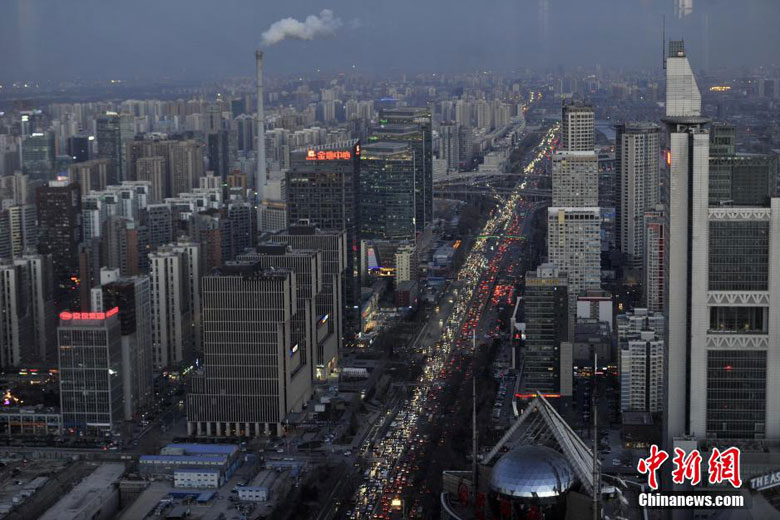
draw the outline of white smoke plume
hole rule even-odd
[[[319,16],[314,15],[310,15],[302,22],[290,17],[275,22],[270,26],[268,30],[262,33],[262,45],[269,46],[278,43],[285,39],[312,40],[316,38],[329,37],[333,36],[342,25],[341,19],[334,17],[333,11],[325,9],[320,12]]]

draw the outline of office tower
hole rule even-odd
[[[2,191],[2,198],[12,200],[15,205],[24,205],[33,203],[34,201],[31,195],[29,183],[29,176],[24,174],[20,171],[16,171],[11,175],[0,177],[0,188]]]
[[[460,150],[459,125],[452,123],[442,123],[439,129],[440,140],[439,149],[439,158],[446,161],[448,172],[458,172],[460,164]]]
[[[458,133],[459,145],[458,143],[460,157],[459,161],[467,170],[471,169],[474,152],[473,149],[473,133],[471,127],[467,126],[460,126]]]
[[[664,319],[662,313],[648,313],[647,309],[637,308],[633,312],[617,315],[618,329],[619,367],[621,390],[621,411],[637,411],[659,413],[663,409],[664,351]]]
[[[208,133],[206,136],[206,153],[208,160],[208,166],[209,170],[213,171],[224,181],[227,177],[230,171],[231,159],[229,147],[229,135],[228,131],[222,130],[217,130]]]
[[[347,273],[347,246],[346,233],[342,231],[321,231],[310,225],[296,224],[290,226],[286,232],[270,236],[269,241],[288,245],[294,249],[307,250],[318,250],[322,252],[322,268],[323,278],[322,289],[316,298],[316,315],[318,319],[318,335],[325,331],[327,335],[326,339],[318,343],[316,355],[317,379],[321,380],[328,377],[338,365],[339,353],[343,345],[344,317],[344,290]]]
[[[259,209],[260,215],[260,227],[259,232],[262,233],[266,232],[271,233],[282,231],[287,227],[288,216],[286,203],[282,201],[274,201],[266,200]]]
[[[759,205],[722,204],[719,200],[710,200],[709,155],[710,137],[706,128],[708,121],[700,115],[700,97],[682,42],[670,42],[667,64],[667,114],[664,120],[667,128],[669,148],[666,152],[670,178],[666,255],[668,268],[665,313],[668,318],[667,441],[669,445],[679,436],[687,434],[698,437],[739,439],[776,438],[780,435],[780,407],[769,397],[777,393],[780,364],[772,347],[780,342],[777,314],[780,277],[770,267],[780,262],[777,237],[780,232],[780,199],[774,198]]]
[[[7,226],[9,238],[10,250],[10,256],[16,258],[35,251],[38,245],[37,211],[35,205],[19,205],[11,206],[2,211],[2,218],[7,220]]]
[[[316,300],[322,289],[323,276],[322,267],[322,251],[296,250],[284,244],[274,243],[259,244],[255,250],[238,256],[237,261],[255,264],[262,269],[287,269],[295,273],[295,288],[298,312],[294,315],[291,325],[298,333],[303,332],[299,344],[301,355],[300,366],[309,371],[312,381],[318,377],[316,359],[323,355],[325,335],[318,334],[321,319],[329,317],[317,315]],[[321,374],[324,367],[320,367]]]
[[[205,144],[192,140],[175,141],[171,140],[145,140],[143,141],[132,141],[127,144],[128,156],[128,179],[150,180],[157,190],[161,189],[164,197],[172,197],[187,192],[199,186],[198,179],[204,175],[204,159]],[[153,161],[142,164],[144,170],[142,174],[145,178],[140,178],[138,170],[138,161],[143,158],[153,158],[161,156],[164,160],[164,181],[161,188],[155,182],[157,165]]]
[[[92,311],[106,311],[117,307],[120,322],[124,405],[124,418],[129,421],[140,410],[152,404],[153,396],[152,312],[150,278],[146,276],[120,277],[115,280],[109,281],[96,290],[100,295],[100,305],[92,304]]]
[[[103,259],[102,265],[111,268],[118,268],[123,276],[132,276],[148,271],[149,236],[147,227],[140,225],[135,219],[114,215],[109,217],[103,225],[101,248]]]
[[[67,296],[74,283],[73,278],[78,276],[78,246],[81,240],[81,224],[80,219],[81,203],[80,188],[78,184],[65,181],[50,181],[48,185],[39,187],[36,192],[36,203],[40,236],[38,251],[44,255],[51,254],[55,284],[55,290],[60,297]]]
[[[524,310],[525,334],[523,376],[523,390],[547,393],[564,393],[568,387],[570,393],[572,373],[571,360],[561,356],[561,343],[568,340],[568,327],[569,291],[567,275],[554,264],[546,263],[541,265],[534,271],[527,272],[525,277]]]
[[[553,155],[552,168],[552,207],[598,207],[598,158],[595,152],[591,151],[569,151],[557,152]]]
[[[418,257],[416,247],[412,244],[404,244],[397,249],[395,253],[395,265],[396,269],[394,282],[396,287],[402,282],[411,281],[416,281],[418,278]]]
[[[82,197],[86,197],[91,191],[100,191],[105,189],[108,184],[108,177],[112,162],[108,159],[95,159],[87,161],[73,164],[68,168],[68,176],[71,181],[79,184],[81,188],[81,193]]]
[[[360,210],[360,239],[403,240],[415,240],[415,183],[414,179],[415,159],[411,146],[407,143],[387,141],[377,141],[362,147],[361,152],[359,212]]]
[[[601,221],[599,207],[550,207],[548,211],[548,259],[567,275],[569,303],[569,324],[568,337],[573,339],[576,311],[576,297],[583,291],[600,289],[600,261],[601,257],[600,238],[600,227]]]
[[[119,309],[115,307],[105,312],[61,312],[58,330],[60,397],[63,427],[90,436],[102,436],[117,429],[124,417],[121,329],[118,313]]]
[[[67,138],[67,153],[72,159],[74,163],[84,162],[90,160],[90,139],[86,136],[72,136]]]
[[[414,152],[415,160],[415,222],[417,231],[421,231],[432,222],[433,213],[432,132],[432,120],[429,108],[404,107],[400,108],[381,109],[379,116],[380,127],[373,130],[372,134],[382,140],[405,140],[411,145]],[[412,132],[405,131],[397,136],[392,130],[400,125],[405,127],[412,126],[416,129]]]
[[[645,306],[651,312],[663,313],[665,297],[665,265],[664,260],[665,256],[666,218],[663,205],[657,205],[654,210],[646,211],[644,215],[644,235],[645,239],[643,272],[644,280],[644,298]]]
[[[200,305],[199,294],[200,289],[199,246],[193,243],[178,243],[164,246],[149,255],[152,305],[152,340],[154,365],[156,369],[179,368],[191,363],[195,355],[197,346]]]
[[[594,112],[592,106],[586,104],[581,101],[569,100],[565,100],[562,107],[561,137],[559,151],[589,152],[593,152],[595,147],[595,129]]]
[[[149,240],[149,251],[155,251],[160,247],[173,241],[175,237],[175,232],[171,208],[165,204],[151,204],[144,209],[142,220],[143,225],[147,228]]]
[[[147,181],[151,184],[150,202],[160,202],[166,197],[166,181],[168,180],[166,176],[166,161],[165,157],[157,156],[152,157],[143,157],[138,159],[135,164],[135,180]]]
[[[44,181],[44,182],[52,180],[54,175],[55,159],[55,137],[53,132],[36,132],[31,135],[22,141],[21,150],[21,164],[23,173],[29,176],[30,180]]]
[[[630,265],[638,267],[641,263],[644,256],[644,213],[654,208],[660,199],[659,165],[660,143],[660,126],[648,123],[624,123],[616,126],[616,152],[615,157],[617,189],[619,196],[619,202],[616,206],[617,240],[619,248],[628,258]]]
[[[203,368],[193,376],[192,390],[187,397],[188,434],[202,436],[260,436],[263,432],[281,434],[284,422],[289,413],[299,411],[312,392],[310,372],[303,369],[304,353],[301,347],[302,335],[293,325],[296,313],[305,311],[297,307],[295,273],[286,269],[264,269],[250,262],[235,262],[224,267],[219,275],[203,277]],[[267,334],[266,330],[274,330],[276,334]]]
[[[255,235],[253,223],[257,221],[253,216],[255,211],[250,203],[237,200],[227,202],[225,209],[227,217],[230,222],[230,226],[232,235],[233,256],[243,253],[247,249],[253,247]]]
[[[116,184],[125,179],[123,171],[123,138],[121,128],[121,115],[115,112],[107,112],[96,117],[97,158],[102,159],[106,159],[110,161],[110,166],[107,184]]]
[[[736,132],[734,126],[715,122],[710,129],[709,190],[709,206],[725,205],[754,206],[763,206],[768,204],[770,199],[776,191],[778,164],[777,155],[749,154],[739,154],[736,150]]]
[[[352,324],[356,322],[356,310],[360,304],[359,214],[360,144],[356,139],[344,142],[293,151],[291,155],[291,168],[286,174],[288,224],[294,225],[303,219],[325,231],[345,231],[347,239],[347,276],[345,280],[345,304],[350,312],[345,318],[349,317]]]

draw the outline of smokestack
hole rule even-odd
[[[258,216],[259,214],[259,209],[263,199],[263,191],[267,181],[264,121],[264,111],[263,92],[262,73],[263,51],[258,49],[256,52],[257,94],[257,115],[256,113],[257,125],[256,133],[257,137],[257,165],[255,179],[255,187],[257,195]]]

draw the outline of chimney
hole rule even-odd
[[[262,71],[263,51],[258,49],[256,53],[257,91],[257,127],[256,131],[257,139],[257,166],[255,178],[255,189],[257,193],[257,201],[258,211],[263,199],[263,189],[267,182],[264,121],[264,108],[262,78]]]

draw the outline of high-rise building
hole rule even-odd
[[[659,313],[650,314],[647,310],[638,308],[631,313],[618,315],[619,370],[621,387],[621,411],[636,411],[656,413],[663,411],[664,349],[664,322],[663,315]]]
[[[567,387],[571,393],[572,366],[570,358],[567,367],[561,355],[561,343],[568,340],[569,287],[566,273],[558,269],[554,263],[541,264],[535,271],[528,271],[525,278],[524,307],[525,337],[522,383],[525,390],[547,393],[565,393]]]
[[[30,204],[34,202],[30,189],[29,176],[19,171],[16,171],[12,174],[0,177],[0,188],[2,191],[2,198],[12,200],[14,204],[21,205]]]
[[[416,231],[415,226],[415,181],[414,177],[416,157],[409,143],[387,141],[379,141],[363,146],[361,150],[360,187],[359,209],[360,213],[360,239],[403,240],[414,240]]]
[[[590,152],[594,151],[595,143],[595,123],[593,107],[580,101],[568,100],[563,103],[562,110],[561,137],[559,151],[571,151]]]
[[[102,159],[106,159],[110,161],[107,184],[117,184],[126,178],[123,173],[123,159],[124,155],[122,151],[123,143],[121,128],[121,115],[115,112],[107,112],[96,117],[97,158]]]
[[[318,343],[315,360],[316,364],[317,380],[327,378],[338,365],[339,354],[343,345],[344,317],[344,290],[347,273],[347,248],[346,233],[342,231],[321,231],[310,225],[295,224],[286,231],[269,237],[270,241],[288,245],[294,249],[309,250],[317,250],[322,252],[322,289],[316,298],[316,315],[318,319],[318,337],[324,333],[326,338]]]
[[[90,160],[90,140],[88,136],[72,136],[67,138],[67,153],[72,159],[74,163],[84,162]]]
[[[151,204],[144,209],[141,221],[148,231],[148,242],[149,251],[152,252],[164,245],[173,242],[175,236],[175,232],[171,208],[166,204]]]
[[[411,145],[414,152],[415,160],[415,221],[417,231],[421,231],[433,221],[433,185],[432,120],[429,108],[410,107],[381,109],[379,116],[380,127],[373,129],[372,135],[382,140],[406,140]],[[415,130],[410,133],[406,131],[396,136],[391,130],[398,126],[413,126]]]
[[[617,242],[620,249],[627,257],[632,265],[639,266],[644,258],[644,213],[654,208],[660,199],[659,165],[660,145],[659,138],[661,129],[657,125],[648,123],[625,123],[616,126],[616,152],[615,157],[617,173],[616,179],[619,202],[616,206]]]
[[[206,135],[206,151],[208,160],[209,170],[214,171],[224,182],[230,172],[231,158],[229,143],[229,132],[225,130],[219,130],[210,132]]]
[[[553,155],[552,168],[552,206],[559,207],[597,207],[599,202],[598,188],[599,184],[598,169],[598,158],[595,152],[591,151],[569,151],[557,152]]]
[[[567,275],[569,306],[569,318],[568,337],[573,339],[576,313],[576,299],[581,291],[600,289],[601,260],[600,231],[601,218],[599,207],[549,207],[548,212],[548,259]]]
[[[59,296],[67,296],[74,283],[74,278],[78,279],[78,247],[81,240],[81,224],[80,219],[81,203],[80,188],[78,184],[65,181],[50,181],[48,185],[39,187],[36,192],[36,203],[40,233],[40,238],[38,249],[41,254],[51,255],[52,259],[55,284]]]
[[[98,292],[101,298],[93,298],[92,311],[107,311],[114,308],[119,309],[121,339],[123,395],[125,420],[130,420],[140,410],[150,405],[153,399],[152,318],[150,280],[148,276],[135,276],[131,277],[121,277],[103,284],[100,288],[93,290]]]
[[[182,367],[191,362],[195,356],[199,345],[200,283],[201,278],[199,245],[187,242],[181,242],[164,246],[149,255],[150,267],[152,310],[152,339],[154,367],[158,369]]]
[[[123,276],[132,276],[148,271],[149,238],[148,229],[131,218],[115,215],[109,217],[103,225],[101,248],[103,256],[103,265],[110,268],[119,268]]]
[[[118,429],[124,417],[121,327],[118,314],[120,310],[115,307],[105,312],[61,312],[58,330],[60,397],[63,427],[91,436],[102,436]]]
[[[68,177],[74,182],[80,184],[82,197],[86,197],[90,191],[100,191],[105,189],[108,183],[109,176],[109,172],[111,168],[111,161],[108,159],[96,159],[72,164],[68,169]]]
[[[345,231],[347,242],[347,275],[345,281],[345,304],[350,312],[344,316],[352,323],[357,323],[357,309],[360,305],[359,204],[360,174],[360,143],[356,140],[342,142],[294,151],[291,155],[291,168],[286,174],[287,215],[289,225],[295,225],[303,220],[325,231]]]
[[[10,263],[0,265],[0,332],[0,364],[4,368],[17,367],[24,363],[52,363],[57,359],[53,348],[55,321],[54,306],[52,291],[51,259],[47,256],[39,255],[26,255],[15,259]]]
[[[284,422],[289,413],[299,411],[311,394],[311,377],[304,364],[305,355],[301,345],[303,333],[294,328],[295,314],[306,311],[297,307],[295,273],[286,269],[264,269],[252,262],[235,262],[223,267],[220,275],[203,277],[203,367],[193,375],[192,390],[187,397],[188,434],[202,436],[257,436],[270,432],[281,434]],[[268,335],[268,329],[276,332]]]
[[[439,158],[446,161],[448,172],[458,172],[460,164],[460,150],[459,125],[451,122],[443,123],[439,126],[439,134],[440,138],[439,147]]]
[[[665,311],[668,321],[668,343],[666,401],[666,441],[671,446],[674,439],[686,434],[700,438],[752,439],[780,437],[780,406],[770,397],[780,391],[780,366],[772,346],[780,344],[777,297],[780,293],[780,275],[769,267],[780,263],[780,199],[774,198],[759,205],[722,204],[710,198],[710,136],[707,130],[708,120],[700,116],[700,95],[682,43],[672,41],[667,62],[666,142],[670,148],[665,151],[669,168],[666,252],[667,275]]]
[[[709,186],[709,205],[765,206],[776,192],[778,165],[778,155],[748,154],[739,154],[736,150],[736,131],[733,125],[720,123],[711,125],[710,132]]]
[[[23,173],[29,176],[30,180],[49,181],[53,179],[55,163],[55,137],[53,132],[36,132],[31,135],[22,141],[21,150],[21,164]]]
[[[418,278],[418,257],[416,247],[412,244],[403,244],[395,251],[395,277],[394,282],[396,287],[401,283],[409,281],[416,281]]]
[[[304,331],[299,348],[301,352],[301,366],[306,366],[313,381],[317,377],[315,360],[319,351],[323,349],[324,345],[319,345],[319,340],[325,340],[324,334],[318,337],[319,321],[325,316],[318,316],[316,309],[316,298],[322,290],[323,275],[322,270],[322,251],[311,251],[295,250],[284,244],[274,243],[259,244],[255,251],[242,254],[237,257],[237,261],[253,263],[264,269],[289,269],[295,273],[295,287],[298,311],[295,315],[291,324],[296,331]]]
[[[150,202],[160,202],[166,197],[166,184],[168,180],[166,176],[166,157],[155,156],[151,157],[146,157],[138,158],[135,164],[135,180],[148,181],[151,185]]]
[[[645,254],[643,267],[644,285],[643,283],[645,307],[650,311],[658,313],[663,312],[665,299],[665,274],[666,270],[665,259],[666,218],[663,205],[657,205],[654,210],[645,212],[644,217]]]
[[[31,204],[25,205],[17,205],[11,206],[2,212],[2,218],[7,218],[7,222],[9,237],[10,251],[10,256],[16,258],[25,254],[34,253],[38,245],[38,238],[37,211],[35,206]]]

